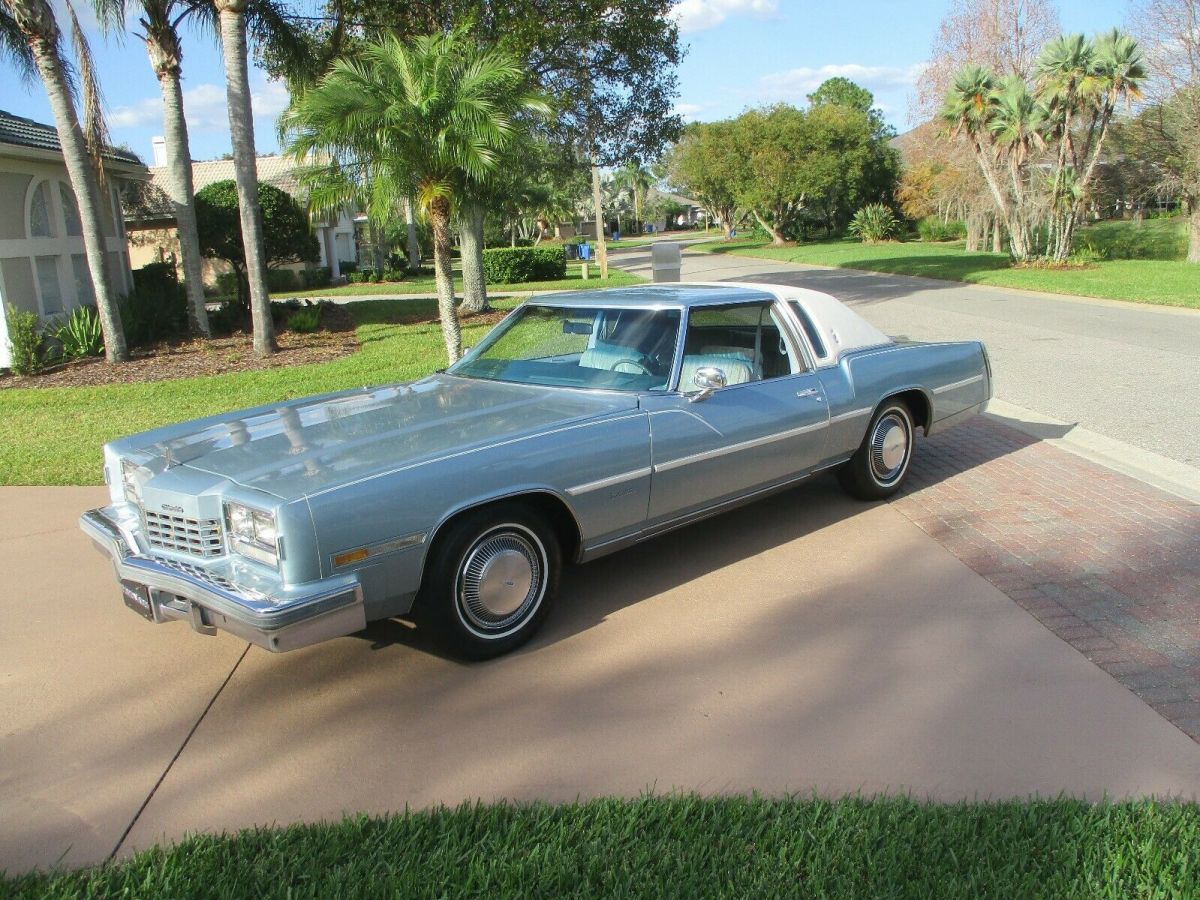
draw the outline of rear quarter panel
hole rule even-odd
[[[900,344],[851,352],[843,355],[837,365],[818,370],[830,404],[830,457],[845,456],[853,452],[861,442],[871,415],[885,398],[904,391],[917,390],[924,396],[932,411],[929,432],[957,416],[969,414],[991,397],[991,385],[983,345],[972,341],[964,342]]]

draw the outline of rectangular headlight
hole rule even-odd
[[[224,506],[225,512],[225,521],[231,551],[274,567],[278,565],[278,535],[274,515],[235,502],[226,502]]]

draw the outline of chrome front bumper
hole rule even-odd
[[[153,622],[188,620],[196,631],[210,635],[221,629],[273,652],[287,651],[362,630],[367,625],[361,587],[352,576],[340,576],[295,589],[281,589],[274,593],[247,591],[222,578],[209,575],[201,566],[139,552],[133,534],[106,509],[90,510],[81,516],[80,527],[102,553],[111,559],[118,581],[146,586]]]

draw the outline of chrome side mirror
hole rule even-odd
[[[702,390],[689,396],[689,402],[698,402],[708,399],[716,390],[726,387],[728,382],[727,376],[724,370],[717,367],[705,366],[697,369],[692,382]]]

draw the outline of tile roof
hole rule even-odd
[[[0,110],[0,144],[6,144],[61,153],[61,147],[56,128]],[[105,157],[117,161],[138,165],[142,164],[141,159],[131,152],[120,148],[108,147],[104,153]]]
[[[167,167],[150,167],[150,180],[144,184],[131,184],[126,187],[123,198],[127,222],[149,222],[174,218],[174,208],[165,189]],[[303,204],[307,199],[307,193],[295,177],[296,161],[283,156],[275,155],[257,157],[257,173],[259,182],[269,184],[291,195]],[[198,191],[212,183],[235,178],[233,159],[192,162],[194,190]]]

